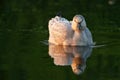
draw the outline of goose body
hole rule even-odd
[[[78,46],[82,46],[93,45],[92,37],[91,33],[87,27],[86,28],[86,23],[84,17],[80,15],[76,15],[73,19],[73,21],[69,21],[66,19],[62,17],[57,16],[53,18],[50,20],[49,21],[49,26],[48,24],[49,32],[49,42],[56,45],[63,45]]]

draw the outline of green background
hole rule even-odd
[[[115,3],[111,4],[108,3],[110,0],[0,0],[0,80],[89,80],[120,80],[120,19],[120,9],[119,0],[111,0]],[[73,74],[72,70],[71,70],[70,66],[64,67],[59,66],[55,66],[53,63],[53,59],[48,55],[48,46],[39,41],[48,40],[49,35],[48,32],[48,22],[51,18],[55,16],[57,12],[58,12],[61,11],[63,16],[64,17],[70,20],[72,20],[72,19],[75,14],[80,14],[84,16],[86,20],[88,28],[90,29],[93,35],[93,38],[97,45],[106,45],[106,46],[98,48],[94,48],[92,54],[87,61],[87,67],[84,73],[78,76],[78,75]]]

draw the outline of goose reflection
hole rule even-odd
[[[66,46],[52,45],[53,44],[49,45],[49,54],[54,60],[54,64],[60,66],[71,66],[73,72],[78,75],[84,72],[85,68],[86,68],[86,64],[87,58],[91,55],[92,49],[92,47],[86,46],[80,46],[82,47],[78,46]]]

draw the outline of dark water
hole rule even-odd
[[[6,0],[1,0],[0,3],[0,80],[89,80],[120,80],[120,23],[120,17],[119,12],[120,14],[120,8],[119,1],[115,0],[115,3],[111,4],[111,3],[107,4],[109,0],[71,0],[72,1],[66,0],[30,0],[32,1],[26,0],[10,0],[12,1]],[[47,40],[49,36],[48,33],[48,20],[55,15],[58,11],[62,11],[63,16],[68,19],[71,20],[74,15],[79,13],[83,15],[85,17],[88,27],[91,31],[92,32],[94,41],[99,45],[106,45],[101,47],[93,48],[91,54],[86,60],[86,68],[85,68],[83,73],[79,75],[74,74],[71,68],[71,66],[56,66],[53,61],[55,60],[49,56],[49,46],[42,43],[40,42],[46,40]]]

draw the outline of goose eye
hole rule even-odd
[[[81,24],[81,22],[78,22],[78,24]]]

